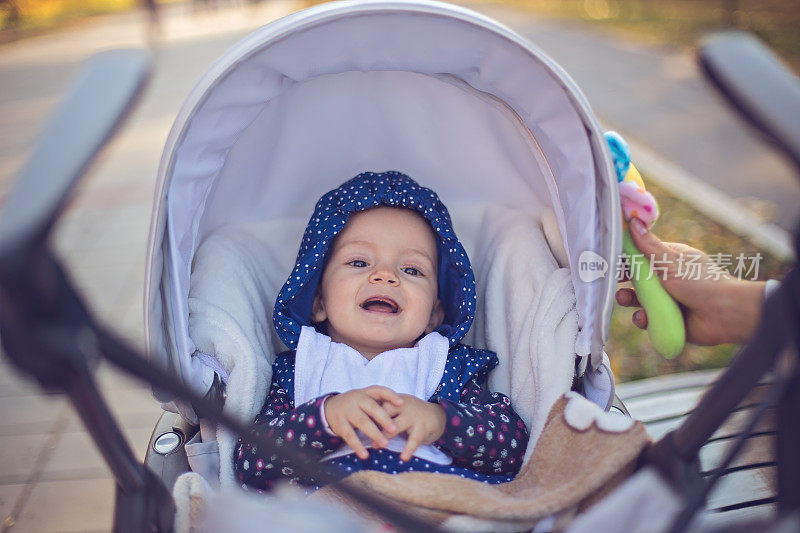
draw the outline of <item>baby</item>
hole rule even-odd
[[[509,482],[519,470],[528,440],[527,430],[505,395],[490,392],[486,385],[488,374],[499,362],[495,353],[458,344],[472,324],[475,302],[474,278],[467,255],[454,233],[447,210],[435,194],[399,172],[361,174],[321,198],[305,232],[295,267],[277,298],[273,318],[278,335],[292,351],[279,354],[274,365],[271,390],[252,428],[281,446],[291,446],[324,460],[344,476],[361,469],[393,473],[412,471],[441,472],[492,483]],[[234,467],[242,487],[268,491],[280,479],[318,488],[318,480],[297,477],[293,465],[240,440],[234,452]]]

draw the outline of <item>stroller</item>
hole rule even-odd
[[[253,420],[267,391],[274,354],[284,350],[269,321],[274,299],[291,268],[306,220],[320,195],[364,170],[400,170],[437,192],[448,207],[476,272],[479,307],[466,343],[498,352],[502,366],[491,374],[490,386],[509,395],[535,437],[541,430],[550,407],[560,395],[576,387],[605,410],[614,400],[613,378],[603,352],[612,308],[621,221],[614,168],[602,131],[578,88],[556,64],[508,29],[467,9],[431,2],[325,4],[281,19],[251,34],[212,66],[186,101],[172,129],[161,162],[151,232],[145,304],[148,356],[203,394],[219,395],[212,385],[226,383],[225,409],[244,420]],[[154,434],[148,465],[171,476],[187,467],[184,458],[163,444],[185,445],[192,469],[232,487],[232,438],[198,421],[191,405],[157,390],[156,397],[184,420],[201,426],[197,437],[174,416],[163,416]],[[583,279],[587,254],[607,267],[596,279]],[[217,440],[220,459],[208,465]],[[180,467],[166,464],[179,455]]]
[[[191,467],[213,485],[230,486],[232,438],[216,421],[242,435],[266,394],[270,357],[281,348],[265,316],[288,270],[312,202],[323,192],[365,169],[401,169],[440,193],[475,266],[480,304],[468,342],[497,351],[503,358],[491,385],[509,395],[531,430],[532,442],[542,433],[548,408],[559,396],[573,388],[606,411],[614,404],[613,380],[603,350],[611,312],[621,228],[614,167],[601,132],[580,92],[557,66],[510,31],[471,11],[435,2],[347,3],[321,6],[277,21],[252,35],[211,68],[182,108],[165,148],[152,227],[145,307],[149,365],[92,320],[43,243],[79,170],[43,197],[22,186],[12,199],[37,200],[34,218],[11,210],[0,242],[3,340],[6,351],[47,386],[66,388],[94,433],[120,484],[115,525],[118,530],[172,529],[172,509],[166,488]],[[144,470],[136,463],[89,380],[82,380],[86,353],[101,353],[123,368],[153,382],[155,395],[174,413],[165,414],[154,431]],[[773,320],[767,359],[754,366],[752,354],[720,380],[712,408],[700,409],[675,436],[661,441],[642,456],[643,464],[663,466],[677,485],[691,478],[691,456],[771,362],[782,320]],[[103,102],[121,116],[145,69],[141,56],[132,58],[130,71],[110,75],[127,91],[117,101]],[[67,316],[62,343],[37,345],[25,323],[53,322]],[[412,531],[422,527],[362,492],[351,492]],[[792,500],[800,478],[793,470],[782,487]],[[98,147],[116,122],[94,128]],[[797,317],[791,302],[777,299],[792,321]],[[526,320],[498,322],[510,310]],[[61,362],[21,356],[40,352]],[[621,510],[619,500],[599,509]],[[623,499],[643,486],[629,485]],[[86,343],[90,331],[96,350]]]

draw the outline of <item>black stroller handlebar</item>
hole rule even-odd
[[[699,63],[707,76],[738,111],[789,155],[800,170],[800,81],[783,63],[780,58],[752,34],[741,31],[726,31],[713,34],[706,38],[698,53]]]

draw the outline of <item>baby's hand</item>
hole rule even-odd
[[[380,386],[371,386],[366,388],[353,390],[327,398],[325,402],[325,417],[332,432],[344,440],[347,445],[351,447],[359,458],[363,460],[369,458],[369,453],[357,435],[355,430],[359,430],[371,440],[374,447],[384,448],[389,443],[383,432],[390,434],[398,429],[385,408],[389,406],[399,408],[404,404],[404,400],[396,393],[388,388]],[[378,424],[384,431],[379,430]]]
[[[406,432],[407,443],[400,457],[402,461],[408,461],[419,446],[423,444],[431,444],[440,438],[445,430],[446,420],[444,409],[437,404],[421,400],[414,396],[402,394],[398,396],[404,401],[400,406],[395,403],[384,402],[383,407],[392,418],[396,426],[396,430],[387,432],[388,436],[392,437]]]

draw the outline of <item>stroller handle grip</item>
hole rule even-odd
[[[97,53],[85,62],[77,79],[39,137],[32,155],[19,173],[14,187],[7,200],[0,226],[0,258],[6,261],[12,258],[19,249],[44,241],[65,203],[72,188],[85,173],[102,148],[107,144],[134,106],[149,78],[152,62],[151,53],[142,49],[120,49]]]
[[[701,47],[698,56],[699,63],[709,78],[736,109],[787,153],[800,170],[800,79],[787,68],[778,56],[752,34],[742,31],[726,31],[713,34],[707,38]]]

